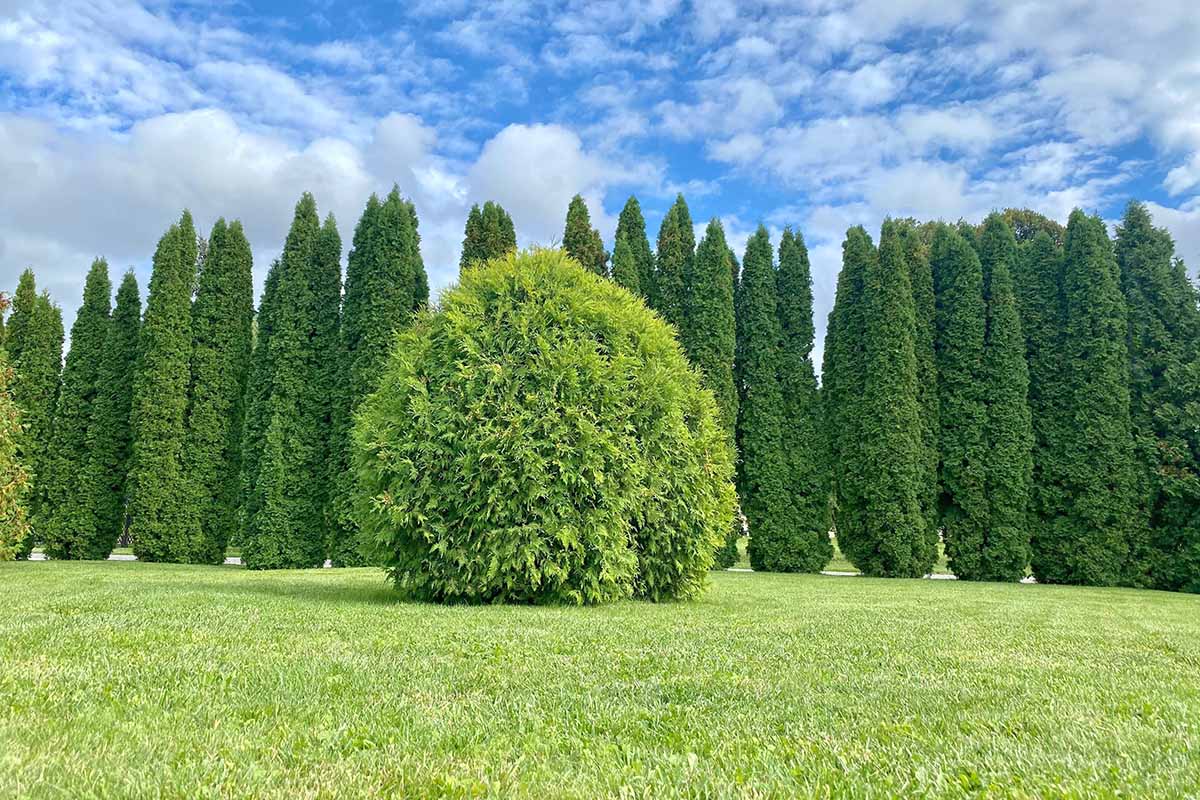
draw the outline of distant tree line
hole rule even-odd
[[[788,227],[776,247],[760,225],[739,261],[715,218],[700,237],[682,195],[665,212],[652,250],[640,204],[632,196],[621,211],[610,254],[578,195],[569,203],[561,245],[574,260],[637,294],[678,332],[679,343],[715,400],[727,436],[736,446],[740,518],[717,557],[723,567],[734,563],[745,530],[751,566],[768,571],[818,571],[832,557],[831,531],[845,555],[867,575],[918,577],[932,570],[942,544],[952,571],[962,579],[1014,581],[1031,571],[1039,582],[1200,589],[1200,306],[1173,242],[1139,203],[1130,204],[1112,242],[1103,221],[1075,210],[1065,227],[1029,209],[993,213],[979,225],[888,219],[876,244],[862,227],[849,229],[825,342],[820,386],[815,369],[812,276],[804,238]],[[430,299],[415,207],[395,189],[383,199],[371,196],[354,232],[343,283],[341,238],[332,215],[321,221],[311,194],[301,197],[281,255],[268,274],[257,312],[253,309],[250,248],[240,223],[218,220],[207,240],[197,236],[188,212],[158,242],[144,314],[134,274],[126,273],[112,305],[107,263],[99,258],[90,268],[64,365],[62,314],[26,270],[12,297],[0,363],[0,510],[13,554],[27,556],[35,540],[53,558],[104,558],[124,534],[140,559],[216,564],[234,542],[252,569],[364,564],[355,522],[350,427],[360,404],[374,389],[394,337]],[[517,249],[514,220],[498,203],[472,207],[464,231],[460,271]]]

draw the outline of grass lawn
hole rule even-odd
[[[443,607],[399,601],[374,569],[257,573],[229,567],[192,567],[121,562],[77,563],[0,563],[0,797],[272,797],[449,796],[533,797],[1038,796],[1195,797],[1200,791],[1200,597],[1124,590],[719,572],[703,600],[688,604],[623,603],[599,608]]]

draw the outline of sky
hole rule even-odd
[[[744,3],[728,0],[599,0],[565,3],[537,0],[366,2],[323,0],[180,2],[161,0],[0,0],[0,288],[11,290],[29,265],[72,321],[81,298],[83,277],[94,256],[106,256],[114,282],[132,266],[145,293],[155,242],[186,206],[204,231],[220,216],[242,219],[254,250],[256,288],[281,247],[300,192],[312,191],[322,213],[333,211],[347,249],[367,196],[398,186],[418,209],[424,256],[434,293],[454,280],[469,205],[495,199],[513,215],[521,245],[559,242],[570,196],[581,193],[610,249],[617,215],[630,193],[643,204],[652,245],[663,214],[679,191],[685,194],[698,229],[718,216],[739,255],[750,232],[765,223],[776,243],[785,224],[803,233],[811,252],[819,338],[831,306],[845,228],[862,223],[875,236],[885,215],[978,220],[995,208],[1028,206],[1063,221],[1075,206],[1115,222],[1130,198],[1145,200],[1192,267],[1200,266],[1200,16],[1188,0],[1129,3],[1112,0],[969,2],[962,0],[826,0]]]

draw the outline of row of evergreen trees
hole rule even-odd
[[[775,571],[819,571],[831,558],[831,525],[847,558],[869,575],[920,576],[932,568],[942,541],[952,570],[966,580],[1017,580],[1030,568],[1039,581],[1200,589],[1200,403],[1200,318],[1196,296],[1167,232],[1154,227],[1143,205],[1131,204],[1112,244],[1102,221],[1075,211],[1066,228],[1028,210],[992,214],[979,226],[887,220],[876,245],[862,227],[849,230],[828,328],[820,390],[813,365],[812,275],[803,237],[787,228],[776,251],[764,227],[750,237],[740,264],[718,220],[709,222],[700,240],[682,195],[664,216],[652,251],[638,200],[631,197],[620,214],[611,257],[580,196],[569,204],[562,243],[578,262],[635,292],[678,329],[681,344],[714,396],[739,455],[737,482],[754,568]],[[372,195],[356,228],[342,292],[341,241],[332,215],[321,224],[312,196],[301,197],[281,256],[270,268],[257,315],[252,311],[251,251],[239,224],[218,221],[207,241],[197,237],[187,212],[158,244],[144,318],[133,274],[126,274],[112,309],[106,263],[93,263],[61,376],[62,315],[26,271],[15,295],[5,343],[15,371],[11,394],[24,422],[15,453],[33,479],[28,506],[34,534],[53,558],[102,558],[124,530],[142,559],[213,563],[237,540],[248,566],[263,568],[362,564],[351,512],[350,427],[356,407],[372,390],[396,329],[430,299],[415,209],[394,190],[383,201]],[[459,269],[516,248],[514,221],[498,204],[470,209]],[[739,522],[720,557],[725,565],[736,559]]]

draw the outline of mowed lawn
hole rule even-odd
[[[122,562],[76,563],[0,563],[0,797],[488,797],[1083,796],[1185,797],[1200,794],[1200,597],[1125,590],[737,573],[716,573],[705,597],[696,603],[659,605],[630,602],[600,608],[446,607],[400,601],[375,569],[256,573],[233,567],[189,567]]]

